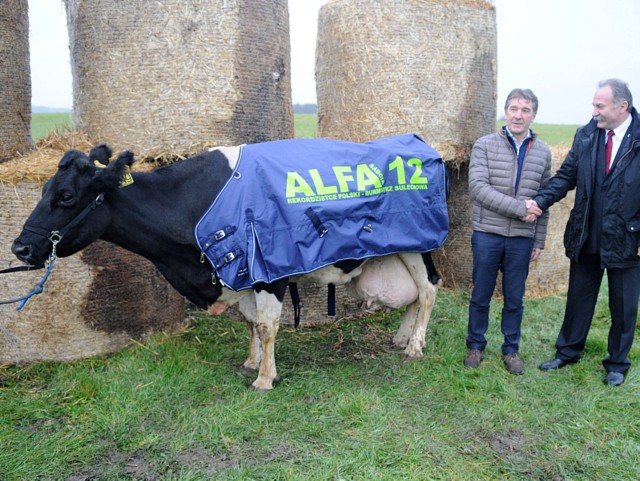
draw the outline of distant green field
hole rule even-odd
[[[571,144],[576,131],[581,126],[577,125],[542,124],[534,123],[530,128],[538,135],[541,140],[549,145]],[[498,128],[500,128],[506,123],[503,121],[498,121]]]
[[[63,130],[72,129],[71,114],[67,113],[32,114],[32,136],[34,141],[42,137],[52,130]],[[573,137],[578,126],[574,125],[540,124],[533,124],[532,128],[539,135],[540,139],[550,145],[565,144],[571,144]],[[312,138],[316,137],[317,127],[317,114],[294,114],[294,120],[295,134],[296,138]],[[503,121],[497,123],[497,128],[501,128],[505,121]]]
[[[72,128],[71,113],[40,113],[38,114],[32,114],[31,124],[32,138],[35,141],[44,136],[51,131],[55,130],[64,131]]]
[[[317,114],[294,114],[294,118],[295,138],[315,138],[317,130]]]

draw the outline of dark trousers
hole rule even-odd
[[[579,359],[584,349],[591,324],[604,271],[600,266],[600,256],[596,254],[582,254],[579,262],[571,261],[568,293],[564,319],[556,344],[558,359],[574,361]],[[627,356],[632,346],[636,326],[640,293],[640,267],[618,269],[612,268],[607,269],[609,296],[609,306],[611,314],[611,325],[608,338],[608,357],[602,362],[605,370],[625,373],[629,368],[630,362]]]
[[[466,343],[468,348],[484,350],[487,343],[485,336],[489,322],[490,301],[494,292],[499,270],[503,275],[502,289],[504,298],[504,306],[502,311],[501,330],[504,336],[502,354],[518,352],[521,333],[525,287],[533,245],[533,238],[510,237],[474,231],[472,235],[473,270],[473,289],[469,307],[468,333]]]

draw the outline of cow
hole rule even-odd
[[[256,390],[270,391],[277,376],[274,349],[286,287],[293,281],[340,285],[349,284],[351,292],[364,297],[366,304],[386,305],[394,308],[407,306],[402,323],[392,342],[403,349],[406,359],[422,358],[426,331],[440,279],[429,252],[421,253],[408,252],[373,257],[374,263],[364,259],[344,260],[310,273],[268,282],[258,282],[250,288],[237,291],[225,286],[205,260],[194,235],[194,227],[232,175],[238,159],[238,147],[214,148],[184,160],[146,172],[129,172],[135,160],[133,152],[124,151],[111,161],[112,150],[104,144],[93,148],[89,154],[76,150],[68,150],[59,161],[57,172],[43,185],[42,197],[26,221],[22,231],[12,244],[11,250],[24,264],[43,267],[54,249],[59,258],[75,254],[99,238],[147,258],[177,291],[197,307],[217,316],[235,303],[248,322],[250,337],[249,354],[242,368],[259,371],[251,386]],[[395,277],[381,282],[387,269]],[[123,179],[128,179],[131,184],[123,188]]]

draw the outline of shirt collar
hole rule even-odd
[[[523,140],[521,143],[518,143],[517,139],[515,138],[506,125],[502,127],[504,128],[503,129],[507,135],[511,138],[518,147],[527,139],[533,138],[532,137],[532,130],[528,128],[528,132],[527,135]]]
[[[614,129],[613,129],[615,137],[619,139],[622,139],[632,121],[632,116],[628,115],[627,119],[620,125]],[[605,132],[608,134],[609,129]]]

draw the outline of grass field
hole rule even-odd
[[[571,145],[576,131],[580,126],[576,125],[539,124],[533,123],[530,128],[536,133],[537,133],[540,139],[549,145]],[[498,128],[502,128],[505,123],[503,120],[498,123]]]
[[[49,363],[0,369],[0,479],[5,480],[384,480],[640,480],[640,374],[633,368],[624,387],[614,389],[603,386],[600,360],[606,355],[607,311],[599,306],[583,361],[558,372],[544,373],[534,367],[550,356],[564,302],[560,297],[526,301],[521,354],[527,370],[524,376],[507,375],[500,359],[499,302],[494,305],[485,362],[473,372],[462,368],[468,294],[449,291],[440,293],[427,335],[424,359],[406,364],[391,346],[391,335],[400,322],[399,315],[380,315],[318,327],[282,328],[276,349],[281,380],[271,394],[257,393],[247,388],[253,379],[238,370],[249,346],[245,328],[236,322],[191,311],[195,318],[189,331],[170,337],[160,335],[111,356],[66,363]],[[638,347],[631,354],[637,363]]]
[[[41,113],[37,114],[32,114],[31,128],[32,132],[32,137],[34,141],[44,136],[52,130],[64,131],[72,128],[71,114],[67,113]]]
[[[283,325],[275,349],[281,379],[272,393],[257,393],[247,388],[254,379],[237,369],[247,354],[248,338],[244,325],[227,317],[215,318],[189,308],[193,321],[189,330],[173,336],[157,335],[144,344],[136,344],[113,355],[65,363],[43,363],[24,366],[0,366],[0,481],[62,480],[203,480],[379,481],[412,480],[632,481],[640,479],[640,349],[637,342],[631,353],[632,368],[623,387],[611,389],[602,383],[604,372],[600,364],[606,353],[609,314],[604,295],[599,301],[583,361],[556,372],[542,373],[536,366],[551,356],[564,307],[564,295],[526,300],[521,354],[527,371],[522,377],[507,374],[500,358],[500,301],[493,302],[485,361],[478,370],[463,369],[468,292],[441,289],[431,318],[423,360],[405,364],[390,340],[401,319],[397,312],[296,330]]]
[[[295,134],[295,138],[315,138],[317,130],[317,114],[294,114]]]

